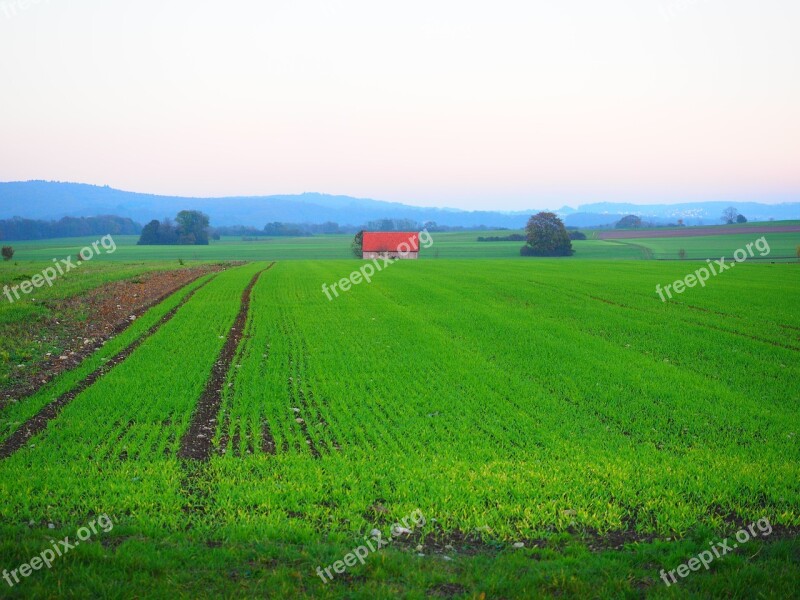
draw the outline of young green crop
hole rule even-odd
[[[202,547],[255,548],[235,583],[249,590],[247,579],[267,561],[284,593],[296,589],[324,593],[312,570],[364,536],[419,508],[429,521],[423,530],[446,543],[466,532],[507,550],[515,540],[556,539],[565,531],[622,531],[634,536],[680,537],[692,531],[721,531],[727,522],[768,518],[776,526],[800,526],[800,368],[797,362],[800,322],[793,298],[800,274],[792,265],[747,264],[666,304],[654,292],[655,284],[683,277],[692,263],[452,260],[400,262],[329,303],[320,285],[348,275],[358,261],[281,262],[263,275],[253,289],[245,333],[227,378],[209,463],[185,465],[175,453],[239,307],[242,291],[263,263],[225,271],[203,288],[126,361],[80,395],[28,446],[0,464],[0,531],[27,548],[51,521],[60,529],[83,524],[88,515],[104,512],[120,517],[125,548],[174,556],[210,556]],[[403,557],[387,553],[352,575],[397,582]],[[590,589],[575,581],[575,556],[549,571],[551,584],[527,590]],[[532,576],[517,564],[502,576],[517,583]],[[631,592],[629,582],[604,588],[608,593]],[[215,567],[192,566],[199,580]],[[7,564],[23,557],[7,551]],[[786,585],[786,572],[774,573]]]

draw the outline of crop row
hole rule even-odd
[[[418,507],[452,529],[490,528],[508,535],[526,535],[572,524],[600,529],[682,531],[699,521],[719,524],[723,518],[758,518],[766,511],[777,522],[798,523],[798,370],[792,329],[799,325],[782,288],[794,283],[776,281],[768,266],[745,268],[718,283],[723,288],[665,305],[651,291],[657,281],[673,277],[674,265],[619,267],[620,277],[612,282],[593,267],[541,262],[524,265],[488,262],[400,264],[330,303],[319,291],[319,285],[352,267],[352,263],[281,264],[255,289],[252,334],[230,386],[229,420],[257,440],[268,426],[277,453],[273,458],[252,442],[218,459],[214,504],[233,509],[249,506],[253,523],[280,515],[309,524],[365,530],[375,506],[389,506],[393,515]]]
[[[655,284],[677,278],[683,265],[633,262],[615,266],[613,280],[591,264],[560,261],[503,262],[497,261],[402,262],[329,303],[319,287],[346,275],[358,262],[279,262],[253,289],[245,332],[225,383],[211,460],[193,475],[191,494],[203,504],[186,516],[185,466],[174,455],[239,306],[242,290],[264,264],[228,271],[197,292],[176,316],[128,359],[76,399],[30,447],[0,464],[2,516],[7,519],[73,518],[111,507],[134,520],[139,530],[191,526],[228,539],[256,534],[285,541],[304,535],[360,533],[421,509],[433,531],[481,531],[505,538],[531,537],[569,527],[646,532],[682,532],[696,524],[769,517],[774,524],[800,524],[797,432],[800,427],[800,388],[796,349],[800,321],[787,292],[797,287],[798,274],[784,265],[779,280],[768,265],[743,266],[698,293],[664,305],[652,291]]]
[[[191,294],[215,276],[208,274],[185,286],[145,313],[118,335],[113,337],[75,368],[54,379],[30,396],[8,404],[0,413],[0,443],[4,442],[14,431],[36,414],[45,406],[77,386],[94,372],[104,367],[112,358],[130,347]]]
[[[242,292],[248,282],[264,265],[251,265],[223,272],[195,293],[192,299],[126,360],[74,399],[42,434],[32,440],[30,444],[0,464],[3,474],[0,490],[3,520],[8,522],[49,521],[57,524],[78,521],[87,515],[107,512],[122,516],[144,515],[157,525],[179,521],[183,504],[181,464],[176,455],[180,440],[188,427],[198,399],[239,308]]]

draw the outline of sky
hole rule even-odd
[[[698,200],[800,201],[800,3],[796,0],[407,0],[398,3],[372,0],[0,0],[0,181],[39,179],[90,183],[139,192],[189,196],[259,195],[322,192],[432,206],[501,210],[572,206],[598,201],[669,203]]]

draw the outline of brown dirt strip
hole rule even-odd
[[[438,527],[434,533],[423,534],[417,531],[393,539],[391,546],[406,550],[416,550],[417,545],[422,545],[424,554],[468,555],[496,554],[508,547],[509,542],[500,542],[492,540],[484,534],[455,531],[445,533]],[[633,529],[610,531],[601,533],[590,528],[568,527],[564,533],[569,537],[550,538],[520,539],[526,548],[530,548],[559,550],[571,544],[584,544],[593,553],[624,549],[626,545],[637,544],[649,544],[659,541],[677,541],[682,538],[676,535],[668,536],[640,533]],[[767,543],[780,540],[795,539],[800,535],[800,527],[773,525],[771,534],[767,537],[755,538]],[[745,528],[749,522],[738,520],[735,525],[732,521],[726,523],[725,531],[718,533],[720,539],[731,538],[737,530]]]
[[[604,240],[622,239],[653,238],[694,237],[720,235],[800,232],[800,226],[761,226],[728,228],[720,226],[721,227],[695,227],[672,229],[632,230],[606,231],[597,233],[597,239]]]
[[[46,304],[55,316],[43,322],[31,323],[32,334],[43,343],[64,347],[63,351],[57,356],[50,356],[38,364],[32,364],[18,374],[17,381],[2,391],[0,410],[10,403],[33,394],[50,381],[62,373],[77,366],[106,342],[129,327],[133,321],[177,291],[207,273],[224,270],[231,264],[215,264],[176,270],[151,273],[104,285],[75,297]],[[72,320],[69,315],[89,314],[90,318],[83,322]]]
[[[179,304],[172,309],[142,335],[71,389],[41,409],[39,413],[30,419],[0,445],[0,460],[9,457],[22,447],[33,437],[45,429],[50,421],[58,416],[65,406],[81,393],[92,385],[101,377],[123,362],[146,340],[154,334],[165,324],[172,319],[179,309],[190,300],[197,291],[209,283],[211,278],[185,296]]]
[[[212,441],[222,400],[222,391],[229,370],[243,336],[249,310],[251,291],[261,275],[275,265],[274,261],[265,269],[256,273],[242,293],[240,309],[228,334],[225,343],[212,368],[211,375],[199,400],[189,428],[183,436],[178,454],[180,458],[207,461],[210,457],[212,449]]]
[[[230,451],[236,457],[240,457],[241,423],[235,423],[231,426],[231,417],[232,407],[234,400],[233,389],[226,405],[221,405],[222,416],[222,423],[220,429],[220,439],[216,449],[217,454],[224,455]],[[240,344],[241,347],[237,349],[236,359],[240,361],[244,359],[245,355],[245,344]],[[252,321],[247,321],[248,326],[243,335],[244,339],[250,338],[253,326]],[[249,448],[252,454],[253,441],[247,438]],[[228,388],[232,388],[233,382],[229,381],[227,384]],[[231,441],[231,431],[233,431],[233,438]],[[249,430],[245,435],[249,435]]]
[[[267,420],[263,418],[262,423],[262,453],[275,455],[277,451],[276,443],[269,427]]]

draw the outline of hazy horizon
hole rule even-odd
[[[389,6],[358,0],[241,2],[223,5],[205,0],[123,3],[0,0],[0,76],[7,84],[1,111],[0,181],[60,180],[168,196],[214,197],[320,193],[378,199],[417,206],[510,211],[613,202],[647,205],[706,201],[780,203],[800,200],[800,57],[796,33],[800,26],[800,4],[785,0],[750,1],[686,0],[524,2],[418,1]]]
[[[7,183],[22,183],[39,182],[74,185],[87,185],[97,187],[109,187],[121,192],[150,195],[168,198],[173,197],[194,198],[198,200],[221,200],[233,198],[258,198],[265,197],[315,195],[349,197],[361,200],[371,200],[385,202],[394,202],[411,207],[453,210],[509,212],[526,212],[530,210],[558,210],[565,207],[574,209],[598,203],[630,204],[643,207],[661,205],[672,205],[689,204],[705,202],[717,202],[734,204],[750,202],[765,205],[794,204],[800,204],[800,197],[796,196],[775,199],[771,201],[761,198],[688,199],[669,202],[641,202],[616,198],[600,199],[584,202],[567,202],[559,204],[543,204],[533,205],[521,208],[505,208],[493,206],[478,206],[463,208],[442,204],[417,204],[400,200],[389,200],[375,196],[359,196],[345,193],[337,194],[316,190],[310,190],[290,192],[268,192],[253,194],[228,194],[209,196],[202,196],[182,194],[164,194],[158,192],[119,188],[105,184],[85,182],[59,181],[40,179],[31,180],[0,181],[0,184]]]

